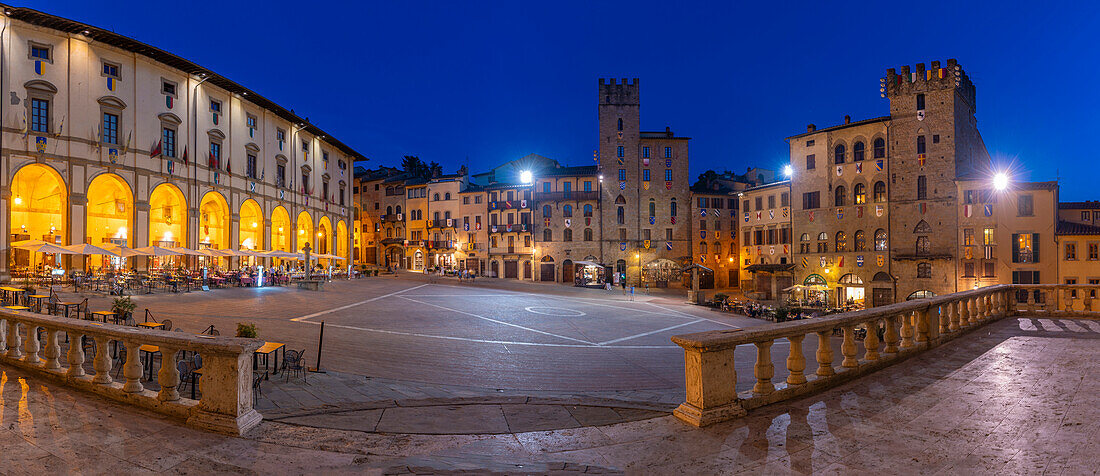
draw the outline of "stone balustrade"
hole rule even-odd
[[[35,372],[61,384],[87,391],[123,403],[151,410],[185,422],[190,426],[239,436],[260,423],[262,416],[253,409],[252,384],[252,354],[262,343],[254,339],[204,336],[131,327],[4,309],[0,309],[0,362]],[[176,362],[180,351],[197,352],[203,360],[202,375],[198,382],[201,395],[199,401],[186,398],[177,391],[180,380]],[[158,393],[144,388],[141,379],[146,371],[139,348],[143,345],[158,346],[161,359],[157,380],[161,386]],[[123,348],[128,350],[117,382],[112,378],[113,352]],[[94,341],[94,355],[85,355],[84,339]],[[92,361],[92,371],[87,375],[84,363]],[[68,342],[66,355],[61,355],[62,342]]]
[[[1013,285],[1013,299],[1017,310],[1022,313],[1026,312],[1031,315],[1057,317],[1100,317],[1100,285],[1050,285]]]
[[[696,426],[703,426],[743,416],[751,409],[828,388],[901,360],[951,339],[986,322],[1013,314],[1016,286],[998,285],[948,295],[911,301],[819,318],[785,322],[754,329],[722,330],[675,336],[671,339],[684,349],[686,389],[686,401],[673,412],[677,417]],[[738,394],[735,352],[738,345],[755,346],[754,385]],[[771,347],[781,338],[789,343],[786,364],[788,376],[784,382],[773,382],[774,372]],[[816,367],[807,374],[807,364],[802,343],[809,334],[817,338]],[[839,366],[831,343],[834,338],[841,338]]]

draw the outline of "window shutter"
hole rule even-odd
[[[1039,261],[1039,245],[1040,241],[1038,232],[1031,235],[1032,238],[1033,262],[1038,263]]]
[[[1014,233],[1012,236],[1012,263],[1019,263],[1019,234]]]

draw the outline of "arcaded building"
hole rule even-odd
[[[114,244],[136,247],[155,245],[195,248],[300,250],[308,242],[314,251],[351,258],[352,194],[352,164],[363,156],[299,116],[243,86],[183,58],[107,30],[24,8],[5,8],[3,102],[2,165],[0,169],[0,226],[11,230],[0,238],[0,248],[8,250],[10,242],[33,239],[59,244]],[[0,276],[32,264],[10,253],[0,264]],[[62,267],[84,267],[84,260],[63,258]]]

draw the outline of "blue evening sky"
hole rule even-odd
[[[1020,179],[1050,180],[1061,176],[1062,200],[1099,199],[1094,152],[1100,97],[1091,83],[1100,77],[1100,7],[1090,3],[1024,2],[640,2],[554,1],[550,2],[288,1],[155,2],[145,1],[28,0],[18,4],[116,31],[190,59],[240,83],[299,113],[372,159],[367,165],[399,165],[402,154],[440,162],[449,173],[467,160],[474,172],[534,152],[571,165],[590,165],[597,140],[597,80],[601,77],[641,77],[643,130],[672,130],[691,138],[691,176],[708,169],[742,171],[748,166],[779,167],[787,161],[786,137],[804,131],[808,122],[824,127],[840,123],[846,113],[855,120],[887,114],[887,105],[877,91],[886,68],[956,57],[977,86],[978,126],[995,161],[1015,162]]]

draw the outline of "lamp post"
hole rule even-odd
[[[637,262],[638,268],[638,286],[641,286],[642,278],[642,272],[640,262],[640,253],[636,253],[635,256]]]

